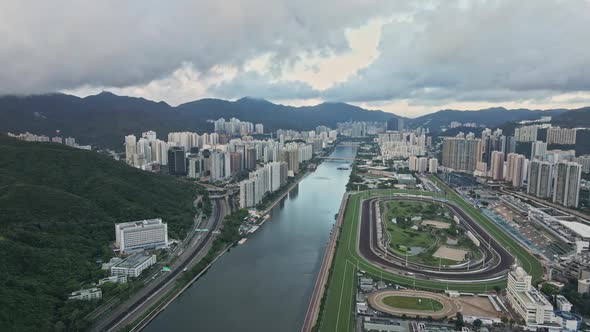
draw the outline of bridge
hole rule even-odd
[[[350,157],[336,157],[328,156],[324,156],[322,157],[318,157],[316,158],[325,160],[344,161],[354,161],[360,158]]]
[[[361,145],[361,142],[351,141],[344,141],[337,144],[340,146],[348,146],[357,147]]]

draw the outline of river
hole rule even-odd
[[[272,209],[271,218],[242,245],[235,247],[219,259],[209,271],[168,307],[145,328],[145,332],[166,331],[293,331],[299,332],[301,328],[333,224],[351,171],[336,169],[351,164],[345,161],[326,161],[319,165],[316,171],[307,175],[283,200]],[[357,151],[355,147],[338,146],[331,155],[335,157],[353,157]]]

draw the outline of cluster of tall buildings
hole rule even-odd
[[[538,131],[540,127],[539,125],[530,125],[528,126],[524,126],[516,128],[515,127],[515,131],[514,136],[517,142],[532,142],[537,141],[538,135]]]
[[[60,136],[51,137],[44,135],[37,135],[27,132],[19,134],[14,134],[9,132],[7,135],[18,140],[30,142],[50,142],[54,143],[63,144],[75,148],[86,150],[90,150],[93,148],[89,145],[81,145],[77,144],[75,138],[71,137],[64,138]]]
[[[264,197],[267,193],[271,193],[276,191],[287,182],[288,174],[288,164],[285,162],[271,162],[254,171],[249,173],[249,178],[240,182],[240,207],[244,208],[256,206]]]
[[[240,182],[240,206],[243,208],[256,206],[264,197],[267,193],[271,193],[277,190],[287,182],[288,177],[293,177],[299,172],[300,164],[312,160],[314,152],[311,144],[292,141],[288,143],[275,145],[276,148],[268,161],[258,168],[255,167],[249,174],[249,178]]]
[[[167,166],[169,174],[207,180],[213,182],[222,181],[243,172],[250,172],[256,170],[259,164],[265,164],[271,162],[286,162],[288,175],[292,176],[298,172],[300,163],[310,160],[314,154],[320,151],[336,139],[337,133],[329,128],[321,126],[314,131],[297,132],[293,131],[278,131],[280,141],[272,139],[258,140],[248,135],[244,135],[239,138],[233,138],[229,134],[209,133],[198,134],[193,132],[172,132],[168,134],[168,141],[159,140],[155,131],[144,132],[139,140],[132,134],[125,137],[126,160],[129,165],[146,170],[156,171],[162,165]],[[224,126],[229,123],[249,129],[248,123],[233,119],[228,122],[223,121]],[[221,120],[216,125],[221,129]]]
[[[348,122],[338,123],[337,128],[338,134],[343,136],[350,137],[364,137],[368,135],[374,135],[385,132],[387,127],[387,123],[375,122],[368,122],[356,121],[354,122],[350,121]]]
[[[477,176],[489,177],[495,181],[506,181],[515,187],[523,187],[526,183],[526,189],[529,194],[542,198],[550,199],[555,203],[568,207],[578,207],[582,165],[576,161],[587,164],[590,169],[590,158],[586,157],[575,158],[575,150],[547,150],[548,142],[534,140],[537,134],[537,125],[521,127],[516,137],[506,136],[499,129],[493,132],[486,128],[482,133],[482,138],[476,138],[471,132],[467,135],[460,134],[456,137],[446,138],[443,143],[442,156],[442,166],[456,171],[469,172]],[[531,141],[531,156],[530,160],[521,154],[515,153],[516,141]],[[547,129],[554,129],[560,135],[559,142],[570,142],[576,138],[569,129],[565,131],[559,127]],[[551,142],[555,143],[555,135]]]
[[[577,130],[573,128],[552,127],[548,122],[543,124],[539,124],[527,125],[515,128],[514,136],[517,142],[534,142],[538,141],[538,130],[545,129],[547,130],[545,143],[550,144],[575,145],[576,141],[576,136]]]
[[[424,155],[426,151],[426,147],[430,144],[430,137],[426,137],[425,133],[420,130],[414,131],[387,131],[389,132],[379,134],[377,139],[379,144],[380,152],[384,160],[403,158],[408,158],[412,156]]]
[[[468,137],[457,137],[445,138],[442,150],[442,166],[458,171],[467,172],[475,172],[478,162],[481,162],[482,141],[481,140],[468,135]]]
[[[553,202],[559,204],[569,207],[578,207],[582,168],[580,164],[566,161],[561,161],[557,163],[552,163],[548,161],[536,160],[530,161],[529,176],[529,180],[527,186],[527,193],[540,198],[552,199]]]
[[[285,142],[297,140],[298,141],[304,141],[311,144],[316,144],[316,142],[324,145],[332,143],[337,139],[338,135],[338,131],[325,126],[317,126],[315,130],[305,131],[299,131],[284,129],[280,129],[276,131],[276,136],[280,142]]]
[[[473,122],[469,122],[463,123],[455,121],[452,121],[449,126],[451,128],[468,127],[473,128],[477,127],[477,123]]]
[[[125,149],[126,161],[129,165],[146,170],[156,170],[161,165],[167,165],[171,157],[170,151],[174,150],[173,154],[178,153],[180,147],[186,153],[197,151],[205,147],[227,144],[231,138],[226,135],[215,133],[203,133],[202,135],[192,132],[170,132],[166,141],[157,138],[156,132],[152,131],[143,132],[139,139],[134,135],[129,135],[125,137]]]
[[[427,173],[425,172],[433,173],[437,173],[438,165],[438,158],[419,157],[415,156],[410,156],[408,160],[408,167],[410,171],[414,171],[420,173]]]
[[[553,144],[574,145],[576,142],[576,134],[577,130],[574,128],[569,128],[551,127],[547,129],[547,138],[546,140],[547,144]]]
[[[254,124],[250,122],[242,121],[236,118],[231,118],[228,122],[223,118],[214,121],[214,133],[223,133],[233,135],[264,134],[264,128],[263,124]]]

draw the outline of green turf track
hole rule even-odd
[[[475,283],[444,283],[433,281],[416,279],[405,275],[390,274],[377,267],[373,266],[358,255],[356,249],[358,230],[360,203],[361,199],[379,195],[383,196],[395,193],[402,193],[442,197],[444,195],[422,191],[400,190],[371,190],[371,191],[354,194],[349,198],[344,220],[338,241],[333,268],[326,294],[325,304],[316,327],[321,331],[336,331],[340,332],[355,331],[355,323],[353,313],[355,309],[356,273],[358,269],[363,270],[378,280],[421,289],[435,291],[454,290],[466,292],[482,292],[489,291],[495,286],[505,287],[505,280]],[[526,251],[517,243],[477,210],[466,202],[436,178],[432,177],[432,180],[437,182],[441,189],[446,189],[447,193],[446,199],[452,200],[460,206],[468,213],[513,254],[517,257],[519,262],[524,269],[532,275],[534,280],[541,278],[543,271],[541,264],[537,259]]]

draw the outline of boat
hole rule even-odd
[[[347,167],[338,167],[337,170],[348,170],[351,168]]]
[[[247,238],[242,238],[242,239],[238,241],[239,246],[240,245],[246,242]]]
[[[253,226],[248,230],[248,234],[252,234],[253,233],[257,230],[258,230],[259,226]]]

